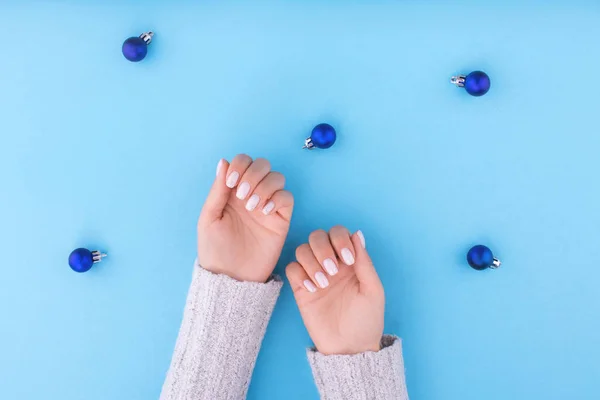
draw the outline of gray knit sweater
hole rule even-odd
[[[169,370],[162,389],[160,400],[245,400],[252,373],[265,331],[282,285],[280,279],[276,277],[266,283],[239,282],[223,275],[213,274],[196,265],[188,295],[183,318]],[[382,339],[382,350],[352,355],[324,355],[313,349],[306,351],[321,398],[329,400],[408,400],[406,389],[400,339],[385,335]]]

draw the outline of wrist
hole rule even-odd
[[[227,276],[237,281],[242,282],[264,283],[268,282],[272,275],[271,273],[267,273],[255,271],[233,270],[229,268],[226,268],[213,265],[203,265],[198,262],[198,266],[214,274]]]
[[[379,340],[370,344],[362,345],[334,346],[321,346],[315,345],[315,349],[320,353],[324,355],[352,355],[359,354],[367,352],[379,352],[381,349],[381,340]]]

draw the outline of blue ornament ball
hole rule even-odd
[[[146,57],[148,50],[148,46],[151,42],[154,34],[153,32],[144,33],[138,37],[131,37],[125,40],[122,46],[122,52],[125,58],[130,61],[134,62],[138,62],[142,60]]]
[[[321,123],[314,127],[311,133],[310,140],[313,146],[322,149],[327,149],[331,147],[335,143],[336,139],[336,132],[334,128],[330,125],[326,123]]]
[[[466,76],[464,83],[465,90],[472,96],[482,96],[486,94],[489,90],[491,84],[489,76],[484,72],[480,71],[473,71]]]
[[[137,37],[130,37],[123,43],[122,50],[124,57],[130,61],[134,62],[138,62],[144,59],[147,54],[147,45],[141,38]]]
[[[92,252],[90,250],[83,248],[77,248],[71,252],[68,259],[69,265],[73,271],[81,273],[86,272],[91,269],[94,263]]]
[[[488,268],[496,268],[500,266],[500,261],[495,258],[491,250],[487,247],[483,245],[476,245],[469,250],[467,254],[467,260],[469,265],[473,268],[477,270],[484,270]]]
[[[95,263],[100,263],[107,254],[101,252],[96,250],[91,251],[85,248],[77,248],[70,253],[68,261],[69,265],[73,271],[81,273],[89,271]]]

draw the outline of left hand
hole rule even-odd
[[[297,262],[292,262],[286,269],[286,274],[289,280],[304,323],[318,351],[325,355],[338,354],[356,354],[369,351],[375,352],[380,350],[380,342],[383,334],[384,320],[384,289],[365,247],[365,240],[361,230],[351,235],[347,229],[341,226],[336,226],[328,233],[322,230],[313,231],[309,237],[309,243],[299,246],[296,251]]]
[[[219,162],[216,178],[201,213],[198,223],[198,261],[203,268],[214,273],[227,275],[239,281],[266,282],[273,271],[280,256],[289,228],[293,207],[293,197],[290,192],[283,190],[286,178],[280,173],[271,171],[270,163],[265,159],[252,160],[249,156],[242,154],[235,156],[230,165],[224,158]]]

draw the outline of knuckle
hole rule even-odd
[[[236,161],[240,163],[250,163],[252,162],[252,158],[246,154],[244,154],[242,153],[235,156],[233,161]]]
[[[276,193],[278,197],[286,202],[293,204],[294,200],[294,198],[291,192],[284,190],[280,190],[276,192]]]
[[[258,158],[254,161],[262,167],[266,169],[270,170],[271,166],[270,162],[265,158]]]
[[[286,268],[285,269],[286,276],[290,277],[294,272],[297,269],[298,265],[296,262],[291,262],[293,263],[288,264]]]
[[[309,238],[309,242],[314,242],[323,237],[323,235],[327,235],[325,231],[321,229],[319,229],[310,233]]]
[[[276,171],[271,172],[271,173],[276,181],[281,182],[281,185],[285,185],[286,180],[285,176],[281,173]]]
[[[345,233],[347,233],[347,229],[344,226],[340,225],[336,225],[330,229],[330,235],[336,237],[334,236],[339,236]]]
[[[296,250],[295,255],[296,253],[296,258],[299,260],[309,252],[311,251],[309,245],[305,243],[297,247]]]

